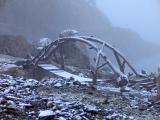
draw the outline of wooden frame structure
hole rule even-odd
[[[125,66],[128,66],[131,70],[136,76],[140,76],[139,75],[132,65],[129,62],[124,56],[124,55],[111,45],[106,42],[101,40],[94,37],[78,36],[76,37],[66,37],[58,38],[58,39],[54,41],[50,44],[42,49],[37,56],[34,57],[30,62],[30,64],[34,65],[38,65],[39,62],[46,59],[51,56],[54,52],[58,50],[60,55],[60,61],[61,67],[63,70],[65,66],[64,62],[63,47],[64,44],[69,42],[73,42],[77,41],[83,43],[87,45],[96,51],[97,54],[94,66],[91,72],[93,76],[93,84],[96,84],[97,78],[97,71],[106,65],[107,65],[110,67],[114,74],[119,75],[117,76],[123,78],[125,75]],[[118,64],[119,68],[115,67],[115,65],[108,59],[106,54],[104,53],[104,49],[105,47],[112,51]],[[103,59],[104,63],[101,64],[100,61],[101,57]],[[97,47],[97,44],[101,45],[101,48]]]

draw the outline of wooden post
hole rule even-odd
[[[59,47],[60,58],[61,68],[62,69],[64,70],[64,66],[65,68],[64,63],[64,57],[63,53],[62,44],[59,44],[58,48]]]
[[[124,74],[125,72],[125,63],[127,62],[123,61],[121,68],[121,70]]]
[[[124,73],[124,69],[123,68],[122,63],[118,55],[114,50],[113,52],[114,54],[119,67],[120,71],[123,73]]]
[[[93,70],[93,72],[91,69],[92,79],[92,86],[91,86],[94,91],[96,89],[97,81],[97,70]]]
[[[122,62],[119,56],[116,51],[113,51],[114,54],[119,67],[120,71],[123,73],[125,73],[125,63],[127,63],[123,60]]]
[[[97,79],[98,70],[100,59],[102,53],[104,48],[104,43],[99,51],[97,51],[97,53],[96,60],[94,68],[92,75],[93,75],[93,85],[96,85]]]

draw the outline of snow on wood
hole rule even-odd
[[[45,69],[48,70],[53,73],[59,76],[67,79],[74,78],[74,79],[79,81],[82,82],[92,82],[92,79],[90,78],[86,78],[76,75],[70,73],[66,71],[62,70],[59,68],[51,64],[41,64],[38,66],[40,66]]]

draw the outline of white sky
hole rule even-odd
[[[97,0],[98,9],[99,7],[107,16],[110,20],[114,26],[118,26],[128,28],[130,28],[135,31],[139,33],[144,40],[152,41],[152,42],[160,44],[160,0]]]

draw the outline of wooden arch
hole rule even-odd
[[[140,76],[139,75],[132,65],[129,62],[124,56],[124,55],[111,45],[104,41],[96,38],[94,37],[79,36],[77,37],[66,37],[58,38],[58,39],[54,41],[50,44],[42,49],[38,54],[38,55],[33,58],[30,62],[30,64],[34,65],[38,65],[38,64],[41,60],[48,59],[54,51],[59,50],[60,55],[61,67],[63,69],[65,64],[64,63],[64,59],[62,50],[63,46],[63,44],[70,42],[74,42],[77,41],[83,43],[87,45],[96,51],[97,54],[95,63],[93,69],[90,71],[92,71],[93,79],[93,83],[96,84],[97,78],[97,72],[98,70],[106,65],[108,65],[115,74],[119,76],[117,77],[121,77],[125,76],[125,66],[128,66],[131,70],[136,76]],[[113,53],[117,62],[119,67],[118,68],[108,59],[106,54],[104,53],[104,49],[105,47],[111,50]],[[104,63],[102,64],[100,63],[100,59],[101,57],[104,61]],[[97,47],[97,44],[100,44],[101,46],[101,48]]]

